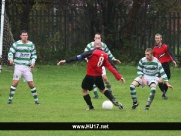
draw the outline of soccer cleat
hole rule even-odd
[[[137,102],[135,103],[133,103],[132,109],[136,109],[136,107],[140,104]]]
[[[7,104],[12,104],[12,102],[10,101],[8,101]]]
[[[167,100],[168,98],[165,92],[164,94],[163,92],[162,97],[163,99]]]
[[[112,101],[115,106],[120,107],[118,108],[122,110],[123,109],[123,105],[121,103],[114,100]]]
[[[35,101],[36,106],[37,105],[40,105],[39,101]]]
[[[94,96],[94,99],[99,99],[99,96]]]
[[[145,108],[145,110],[149,110],[149,105],[146,105]]]
[[[86,110],[94,110],[94,107],[93,106],[89,106]]]

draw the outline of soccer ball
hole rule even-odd
[[[103,102],[102,105],[103,110],[104,109],[111,110],[113,107],[113,105],[111,101],[107,100]]]

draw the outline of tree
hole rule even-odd
[[[139,13],[142,3],[143,5],[144,0],[133,0],[133,4],[132,7],[129,12],[126,20],[125,27],[126,25],[124,32],[124,37],[123,35],[124,40],[129,41],[131,41],[131,37],[132,37],[136,21],[138,13]]]

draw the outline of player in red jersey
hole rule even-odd
[[[104,66],[111,72],[112,72],[117,80],[123,83],[125,83],[125,81],[124,79],[114,67],[110,64],[108,60],[108,56],[105,52],[101,50],[102,45],[100,40],[95,40],[94,44],[95,48],[94,50],[91,50],[83,53],[77,56],[72,57],[64,60],[59,61],[57,64],[58,65],[66,63],[71,63],[69,62],[80,60],[84,58],[87,58],[88,60],[87,66],[86,75],[82,82],[82,86],[81,84],[82,89],[83,97],[88,106],[89,106],[87,110],[94,110],[93,104],[92,104],[90,96],[87,91],[87,90],[91,91],[93,88],[94,83],[99,89],[99,91],[103,93],[109,100],[113,102],[114,105],[119,107],[119,109],[123,109],[123,105],[121,103],[117,102],[113,96],[110,91],[106,90],[104,84],[102,77],[102,66]]]
[[[171,60],[176,67],[177,65],[176,60],[174,55],[171,51],[168,45],[162,43],[162,35],[160,34],[156,34],[155,36],[155,40],[156,44],[153,49],[153,56],[157,58],[161,63],[168,78],[169,80],[171,76],[169,63]],[[166,94],[166,93],[168,89],[167,85],[162,83],[159,83],[159,87],[162,92],[163,92],[162,97],[163,99],[167,99],[168,98]]]

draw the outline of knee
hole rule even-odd
[[[13,80],[12,86],[17,87],[19,82],[19,80]]]
[[[82,93],[83,95],[87,95],[88,94],[87,91],[88,90],[82,89]]]
[[[156,86],[151,86],[150,88],[152,93],[155,93],[156,91]]]
[[[30,88],[34,88],[34,84],[33,81],[29,81],[28,84]]]
[[[109,82],[108,78],[106,77],[108,76],[102,76],[104,82]]]
[[[130,89],[135,89],[137,87],[133,84],[131,84],[130,87]]]

